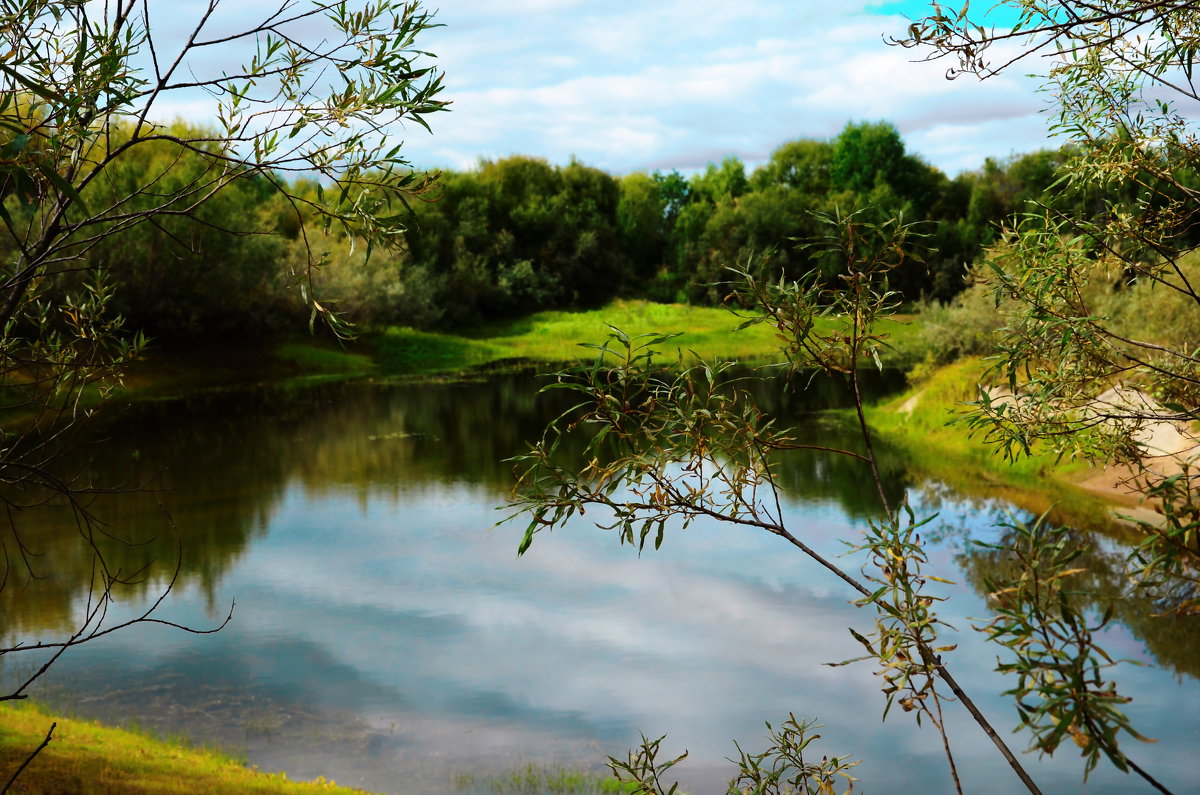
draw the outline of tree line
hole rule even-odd
[[[1016,213],[1066,203],[1103,212],[1112,195],[1068,194],[1056,185],[1058,169],[1073,156],[1069,147],[985,161],[980,168],[951,178],[908,151],[896,127],[885,122],[850,123],[832,140],[801,139],[784,143],[754,170],[733,155],[688,177],[676,171],[614,175],[575,161],[561,167],[527,155],[481,161],[475,169],[440,173],[434,188],[394,210],[399,229],[387,244],[369,245],[306,210],[305,197],[317,204],[324,189],[317,181],[292,180],[289,199],[275,189],[270,175],[257,174],[238,180],[195,209],[101,237],[86,253],[87,268],[69,269],[47,289],[52,294],[96,288],[83,280],[103,279],[116,286],[109,308],[125,319],[126,327],[168,342],[291,332],[310,308],[295,296],[300,274],[315,273],[311,288],[320,302],[363,327],[461,328],[547,309],[590,308],[620,297],[717,305],[727,296],[728,267],[754,262],[765,272],[795,277],[816,267],[833,274],[838,266],[796,243],[820,234],[819,214],[863,210],[879,218],[902,216],[923,232],[911,259],[891,275],[891,286],[908,299],[950,300],[964,288],[964,271],[996,238],[1001,224]],[[207,169],[204,156],[165,139],[130,151],[79,197],[98,206],[132,194],[132,202],[152,203]],[[11,236],[0,242],[5,257],[17,256]],[[148,189],[139,182],[147,172],[163,175]],[[9,212],[20,216],[21,204],[10,200]]]

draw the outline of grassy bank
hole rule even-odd
[[[579,312],[549,311],[455,333],[423,331],[398,326],[376,331],[364,330],[357,339],[344,342],[305,336],[281,343],[246,341],[179,348],[154,344],[126,370],[123,391],[140,397],[179,394],[198,388],[295,379],[364,375],[398,376],[458,374],[479,368],[493,369],[535,365],[555,368],[589,355],[580,344],[602,344],[614,326],[632,335],[676,333],[680,336],[661,346],[665,355],[681,354],[717,360],[770,361],[780,356],[771,329],[760,325],[736,332],[741,320],[725,309],[619,300],[601,309]],[[826,319],[821,322],[831,326],[837,321]]]
[[[391,377],[463,374],[475,369],[495,370],[532,366],[552,369],[593,355],[580,345],[603,343],[615,327],[632,336],[655,334],[678,334],[660,347],[664,356],[682,355],[685,361],[705,360],[762,363],[781,359],[777,341],[770,326],[758,325],[738,330],[743,319],[722,308],[618,300],[600,309],[574,312],[549,311],[458,332],[423,331],[402,327],[363,331],[357,339],[344,342],[304,336],[280,343],[248,340],[182,348],[154,344],[125,371],[123,392],[140,398],[184,394],[195,389],[261,382],[368,375]],[[885,363],[900,367],[915,360],[919,330],[909,317],[886,324],[895,349],[884,353]],[[841,321],[836,318],[818,318],[818,327],[831,331]]]
[[[88,721],[52,716],[31,703],[0,705],[0,789],[43,740],[51,724],[55,724],[51,743],[35,757],[13,785],[12,793],[87,793],[91,795],[258,795],[307,795],[311,793],[342,795],[369,795],[366,791],[341,786],[321,778],[310,782],[291,781],[282,773],[267,773],[245,766],[242,762],[218,751],[192,747],[184,743],[157,739],[139,732],[107,727]],[[633,791],[610,776],[561,766],[542,766],[529,763],[505,772],[461,772],[447,778],[446,791],[495,795],[603,795]]]
[[[1052,454],[1038,453],[1009,461],[963,423],[953,424],[954,419],[962,413],[965,403],[976,399],[984,368],[979,358],[968,358],[937,369],[919,384],[884,404],[868,408],[867,417],[874,432],[905,452],[913,473],[936,480],[970,496],[1001,498],[1037,515],[1048,511],[1053,520],[1118,531],[1116,503],[1073,485],[1090,469],[1085,463],[1062,461]]]
[[[669,333],[679,335],[660,347],[666,355],[682,354],[686,360],[699,359],[761,363],[781,358],[772,327],[759,325],[737,330],[743,319],[724,309],[676,304],[660,304],[641,301],[615,301],[602,309],[579,312],[548,311],[456,334],[423,332],[397,326],[368,341],[383,372],[394,374],[443,372],[515,361],[562,365],[591,355],[579,345],[603,343],[613,326],[632,336]],[[896,350],[890,357],[896,364],[909,358],[917,336],[915,327],[905,321],[888,324]],[[840,321],[835,318],[818,318],[818,328],[833,329]]]
[[[505,362],[529,362],[559,365],[590,355],[579,344],[604,342],[613,326],[633,336],[645,334],[674,333],[681,335],[662,346],[665,354],[679,353],[710,359],[735,359],[747,361],[765,361],[778,356],[772,333],[766,327],[758,326],[735,332],[740,320],[724,309],[673,304],[657,304],[640,301],[617,301],[601,309],[582,312],[549,311],[456,334],[423,332],[394,326],[373,340],[377,360],[384,372],[397,374],[453,371]]]
[[[32,705],[4,705],[0,709],[0,787],[43,740],[51,724],[57,722],[51,742],[27,767],[10,791],[17,793],[89,793],[95,795],[172,795],[226,795],[230,793],[274,793],[293,795],[318,792],[351,795],[363,792],[320,780],[313,782],[292,782],[282,774],[269,774],[250,769],[222,753],[159,741],[135,732],[105,727],[89,721],[51,717]]]

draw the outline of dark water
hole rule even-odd
[[[199,637],[153,625],[126,630],[67,654],[41,692],[54,706],[112,722],[131,722],[244,751],[251,763],[304,779],[319,775],[384,792],[453,792],[528,763],[593,768],[646,735],[669,733],[666,749],[691,753],[677,770],[691,793],[722,792],[736,738],[749,750],[759,747],[765,719],[777,724],[791,712],[823,721],[820,753],[855,755],[864,792],[950,792],[938,738],[899,712],[880,722],[883,703],[871,665],[823,666],[859,654],[845,627],[871,625],[842,584],[772,536],[701,523],[669,537],[662,550],[641,556],[585,522],[539,538],[525,558],[515,558],[522,524],[494,526],[512,481],[505,459],[536,437],[556,407],[536,397],[532,378],[513,376],[455,385],[345,383],[298,389],[255,389],[132,406],[107,418],[71,463],[81,482],[130,490],[98,497],[92,507],[127,544],[106,543],[107,558],[126,573],[157,561],[143,582],[122,592],[116,621],[158,596],[178,558],[180,578],[158,617],[199,627],[217,624],[236,599],[233,622],[218,634]],[[1197,624],[1149,617],[1145,604],[1123,603],[1103,643],[1111,655],[1141,662],[1114,670],[1136,727],[1159,743],[1126,742],[1128,754],[1182,792],[1200,792],[1200,698]],[[930,570],[960,582],[941,614],[961,630],[950,664],[1004,734],[1015,725],[1014,707],[998,695],[1009,684],[993,671],[998,652],[967,629],[985,610],[977,590],[989,567],[988,557],[969,552],[966,537],[993,538],[1006,506],[964,496],[910,476],[912,462],[885,448],[881,453],[887,489],[922,510],[942,512]],[[39,579],[14,581],[0,595],[9,638],[50,637],[77,622],[92,568],[76,526],[60,514],[30,509],[15,525],[40,556],[30,561]],[[874,489],[852,459],[806,454],[790,457],[783,470],[786,516],[798,535],[823,552],[839,555],[875,510]],[[968,792],[1015,792],[1018,784],[961,709],[952,706],[948,721]],[[853,443],[847,427],[816,409],[845,402],[837,391],[819,383],[802,396],[765,388],[760,399],[820,444]],[[1102,766],[1084,785],[1079,759],[1066,747],[1052,760],[1026,756],[1045,792],[1141,792],[1141,783]],[[1117,588],[1120,544],[1097,534],[1084,534],[1097,584]],[[9,679],[36,662],[11,654],[0,671]]]

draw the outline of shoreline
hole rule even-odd
[[[335,795],[371,795],[367,791],[341,786],[321,778],[308,782],[290,781],[284,773],[271,773],[249,767],[220,751],[154,738],[138,732],[103,725],[98,722],[51,715],[36,704],[0,705],[0,773],[6,781],[54,727],[51,739],[14,781],[12,792],[87,792],[99,795],[123,795],[137,793],[161,795],[199,795],[235,792],[281,795],[306,795],[319,792]]]
[[[966,427],[951,425],[956,408],[974,399],[981,367],[979,358],[968,358],[943,366],[919,384],[887,402],[869,409],[867,415],[873,431],[897,447],[917,452],[912,459],[931,476],[940,478],[967,494],[1000,497],[1037,515],[1048,513],[1052,521],[1065,524],[1079,524],[1123,536],[1141,532],[1138,523],[1158,524],[1163,515],[1148,505],[1143,492],[1130,484],[1135,471],[1127,466],[1097,466],[1077,461],[1060,461],[1053,455],[1037,453],[1008,462],[986,442],[971,437]],[[1167,475],[1189,453],[1194,453],[1198,441],[1187,430],[1162,421],[1146,429],[1147,460],[1157,470]]]
[[[1133,471],[1120,467],[1098,467],[1059,462],[1049,455],[1025,457],[1010,464],[983,442],[969,437],[967,430],[947,426],[955,407],[974,398],[980,360],[970,357],[938,368],[920,384],[882,403],[866,407],[872,431],[897,447],[915,451],[914,466],[972,495],[1001,497],[1036,514],[1049,511],[1056,520],[1100,524],[1110,531],[1129,531],[1140,521],[1154,521],[1162,515],[1145,505],[1140,493],[1126,484]],[[557,369],[579,360],[567,357],[583,344],[556,342],[557,347],[536,357],[505,355],[534,350],[493,350],[491,357],[437,355],[419,360],[419,366],[397,368],[395,354],[387,350],[389,336],[409,346],[433,340],[436,347],[449,336],[392,329],[340,346],[313,340],[289,340],[255,348],[216,346],[200,349],[155,352],[133,365],[115,401],[178,398],[197,392],[270,384],[275,386],[365,378],[384,381],[473,380],[503,373]],[[1186,434],[1157,427],[1154,444],[1168,458],[1195,447],[1196,440]],[[770,362],[770,340],[759,340],[751,364]],[[714,358],[745,351],[740,343],[725,350],[711,342],[705,353]],[[936,467],[921,466],[928,461],[940,461]],[[537,328],[530,334],[544,336]]]
[[[5,782],[46,736],[53,723],[53,738],[34,758],[13,784],[12,793],[86,792],[95,795],[259,795],[378,795],[374,791],[341,785],[322,776],[306,781],[289,779],[285,772],[267,772],[221,749],[199,746],[179,737],[159,737],[145,731],[111,726],[96,721],[59,715],[31,701],[0,705],[0,782]],[[446,780],[444,791],[473,795],[526,795],[531,791],[553,792],[562,795],[603,795],[632,792],[610,775],[550,764],[545,766],[527,762],[503,771],[464,770],[454,773]]]

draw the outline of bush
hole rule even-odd
[[[943,303],[935,301],[919,304],[919,311],[922,323],[921,342],[925,350],[926,361],[935,364],[945,364],[969,356],[981,356],[994,352],[994,342],[997,330],[1006,325],[1012,307],[1006,300],[998,303],[994,288],[979,277],[977,270],[968,274],[969,287],[949,302]]]
[[[1140,279],[1111,295],[1104,312],[1111,318],[1114,327],[1121,336],[1148,341],[1175,350],[1194,351],[1200,343],[1200,313],[1197,309],[1197,299],[1188,291],[1200,288],[1200,255],[1194,252],[1178,262],[1177,267],[1168,265],[1164,267],[1161,282],[1145,278]]]

